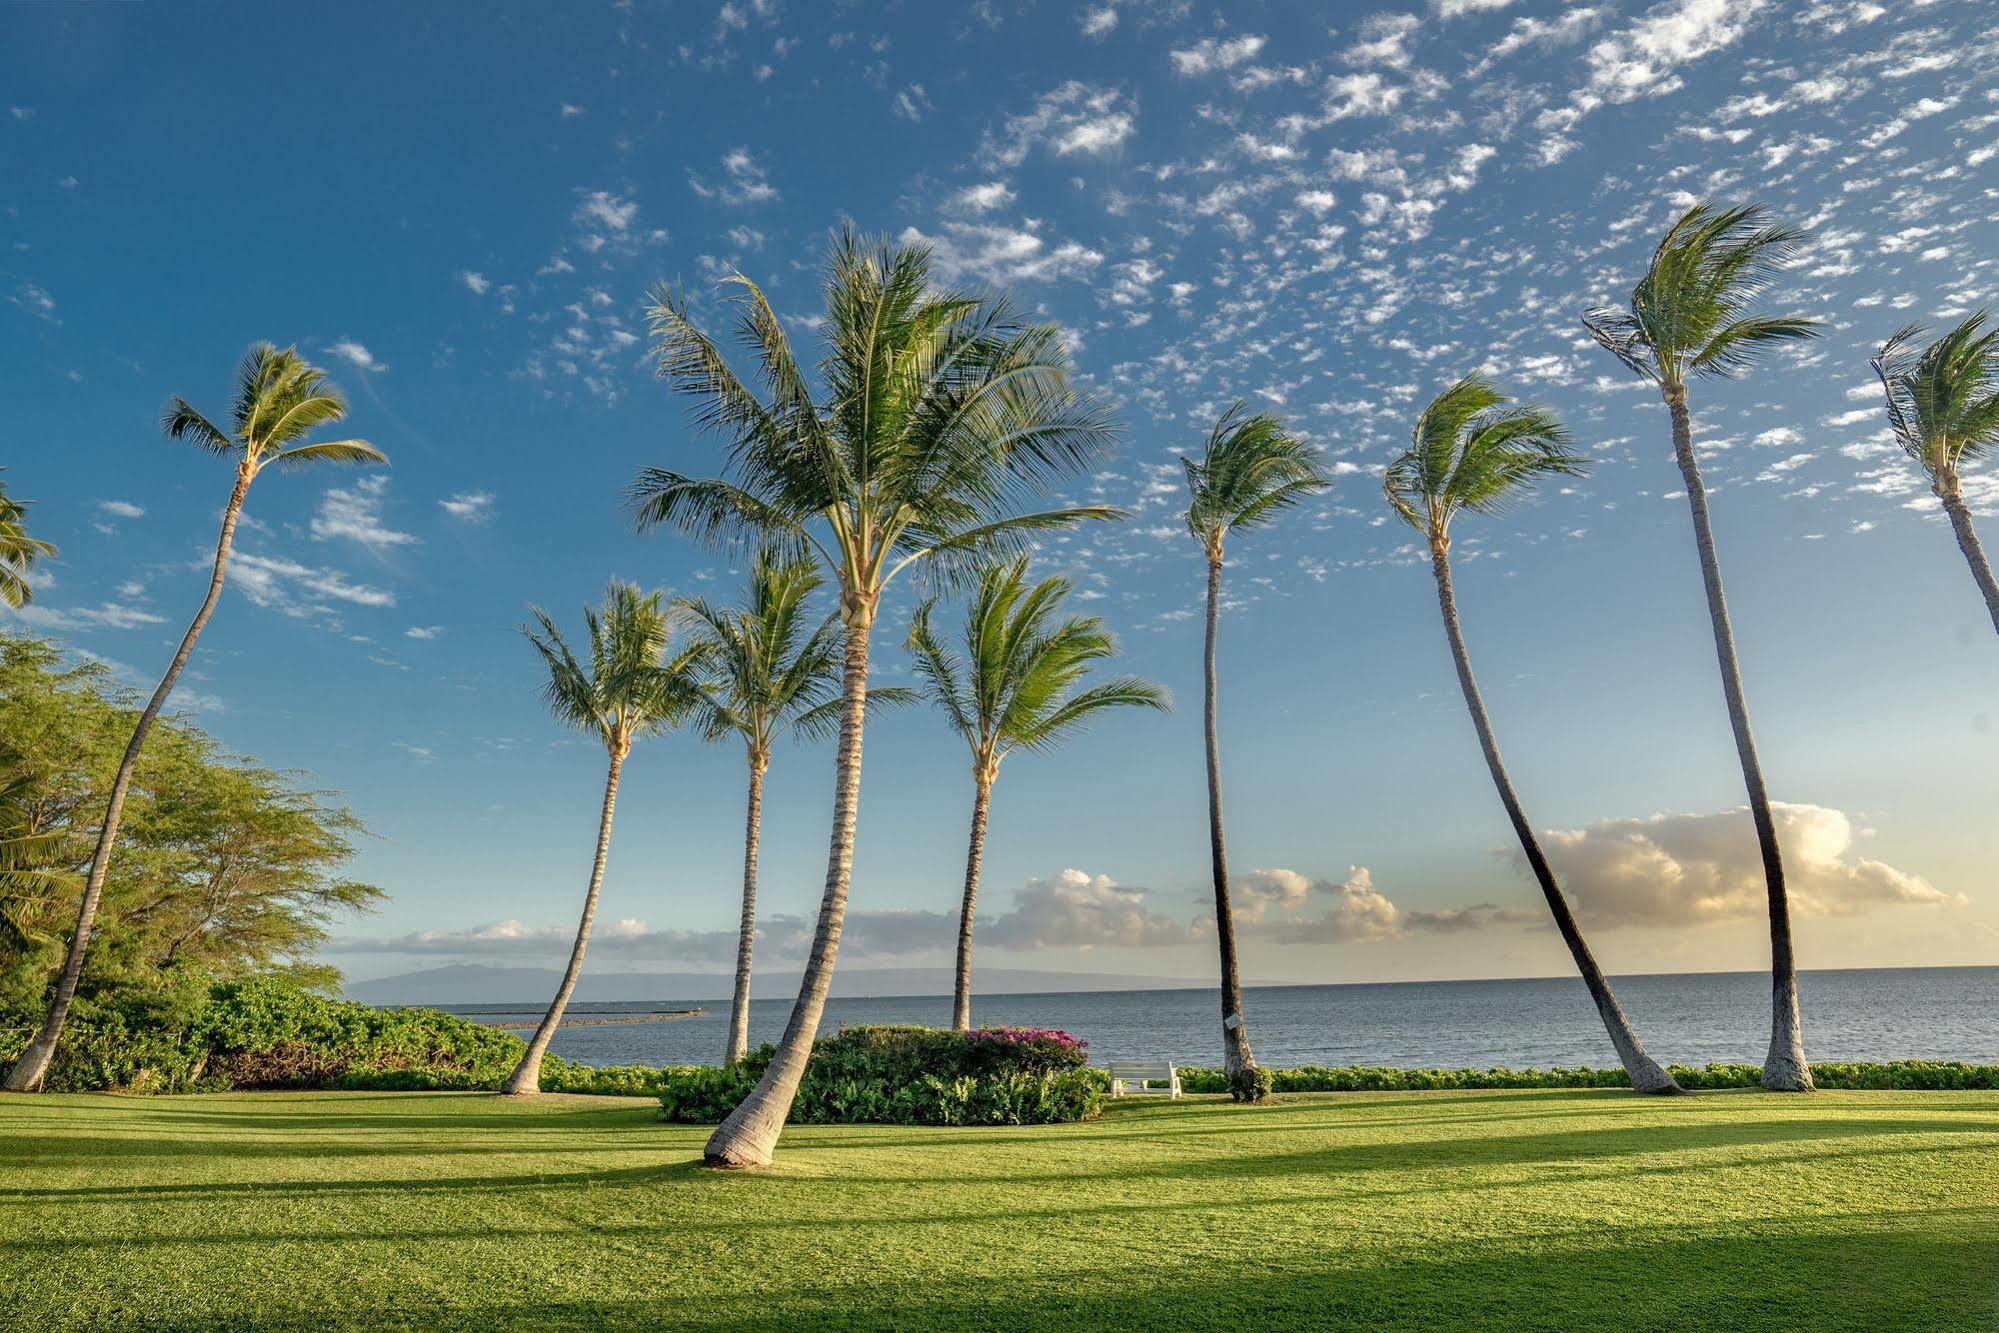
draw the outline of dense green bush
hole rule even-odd
[[[50,1091],[121,1090],[171,1092],[234,1089],[496,1089],[526,1049],[521,1037],[484,1024],[435,1010],[374,1008],[317,994],[279,976],[214,984],[197,974],[166,974],[162,984],[78,1002],[47,1080]],[[550,1056],[543,1065],[543,1090],[651,1095],[658,1090],[658,1074],[649,1068],[587,1068]],[[0,1018],[0,1066],[11,1062],[27,1044],[35,1016],[21,1013]]]
[[[1621,1069],[1574,1068],[1457,1070],[1313,1066],[1269,1071],[1275,1093],[1322,1092],[1586,1088],[1629,1087],[1628,1075]],[[1960,1062],[1904,1061],[1887,1063],[1825,1063],[1812,1066],[1816,1085],[1827,1090],[1952,1090],[1999,1089],[1999,1066],[1970,1065]],[[1710,1064],[1703,1066],[1671,1065],[1668,1070],[1684,1089],[1696,1090],[1760,1086],[1761,1067],[1744,1064]],[[1184,1092],[1219,1093],[1231,1091],[1224,1071],[1214,1068],[1181,1068],[1179,1072]]]
[[[1275,1072],[1259,1065],[1247,1065],[1225,1078],[1225,1084],[1234,1101],[1245,1103],[1256,1103],[1268,1100],[1275,1087]]]
[[[795,1123],[886,1123],[940,1125],[1049,1124],[1093,1119],[1101,1113],[1109,1082],[1104,1072],[1087,1068],[1083,1042],[1056,1030],[987,1029],[967,1034],[923,1027],[850,1027],[817,1041],[789,1119]],[[662,1069],[659,1095],[663,1119],[689,1123],[715,1123],[727,1115],[755,1086],[775,1052],[768,1043],[730,1068],[696,1067]]]

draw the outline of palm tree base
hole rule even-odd
[[[1759,1085],[1766,1091],[1794,1093],[1815,1092],[1815,1086],[1808,1067],[1787,1057],[1781,1060],[1774,1059],[1765,1063]]]

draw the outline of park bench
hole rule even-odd
[[[1162,1094],[1176,1100],[1181,1094],[1180,1080],[1175,1067],[1170,1063],[1163,1061],[1113,1061],[1110,1066],[1113,1098],[1128,1094]],[[1165,1086],[1153,1087],[1153,1083],[1159,1083]]]

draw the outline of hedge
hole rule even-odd
[[[1595,1088],[1629,1087],[1629,1077],[1622,1068],[1482,1069],[1422,1069],[1311,1066],[1270,1070],[1274,1093],[1323,1092]],[[1999,1066],[1948,1061],[1898,1061],[1883,1063],[1826,1062],[1812,1065],[1815,1085],[1827,1090],[1999,1090]],[[1683,1089],[1691,1090],[1760,1087],[1761,1067],[1752,1064],[1710,1064],[1704,1066],[1668,1065],[1668,1070]],[[1184,1092],[1222,1093],[1231,1091],[1223,1069],[1190,1066],[1178,1070]]]

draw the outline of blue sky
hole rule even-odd
[[[1124,638],[1128,664],[1174,689],[1178,712],[1115,719],[1064,753],[1010,762],[995,796],[980,956],[989,964],[1200,978],[1212,970],[1199,729],[1200,556],[1178,523],[1178,457],[1234,399],[1282,412],[1340,474],[1328,498],[1233,546],[1222,664],[1226,799],[1251,981],[1556,974],[1567,965],[1513,849],[1454,687],[1426,567],[1379,500],[1378,472],[1428,394],[1472,368],[1562,412],[1597,465],[1590,479],[1458,532],[1459,600],[1503,746],[1608,967],[1621,972],[1765,964],[1758,877],[1662,406],[1581,335],[1577,312],[1623,293],[1669,219],[1695,198],[1763,199],[1814,234],[1773,304],[1828,321],[1827,337],[1693,401],[1766,769],[1784,811],[1805,967],[1999,959],[1998,646],[1940,515],[1886,433],[1865,356],[1902,321],[1954,319],[1999,295],[1999,43],[1978,3],[1440,0],[1408,8],[1152,4],[824,5],[709,3],[262,14],[149,6],[9,7],[0,18],[4,375],[19,418],[3,462],[39,533],[61,544],[25,624],[150,682],[197,601],[228,472],[155,433],[168,394],[223,411],[235,359],[252,339],[296,342],[349,392],[352,428],[392,455],[392,470],[266,476],[252,494],[237,568],[178,700],[235,748],[342,791],[375,832],[356,869],[393,896],[378,916],[342,925],[337,960],[358,978],[451,961],[554,962],[574,924],[603,757],[542,714],[533,655],[514,629],[534,602],[569,622],[609,576],[728,597],[738,578],[727,558],[629,530],[618,501],[638,465],[713,472],[720,456],[650,371],[642,306],[653,283],[685,284],[699,319],[715,319],[714,280],[737,267],[759,280],[808,348],[826,232],[839,221],[932,243],[946,279],[1000,287],[1072,331],[1079,367],[1126,423],[1117,460],[1073,491],[1133,511],[1041,553]],[[624,786],[595,966],[720,970],[733,949],[742,755],[673,736],[640,751]],[[946,958],[971,786],[962,750],[933,715],[907,714],[871,730],[847,966],[918,965]],[[831,752],[780,752],[766,798],[763,961],[795,964],[823,873]],[[877,681],[904,679],[901,600],[879,639]],[[1999,488],[1980,476],[1965,488],[1999,542]]]

